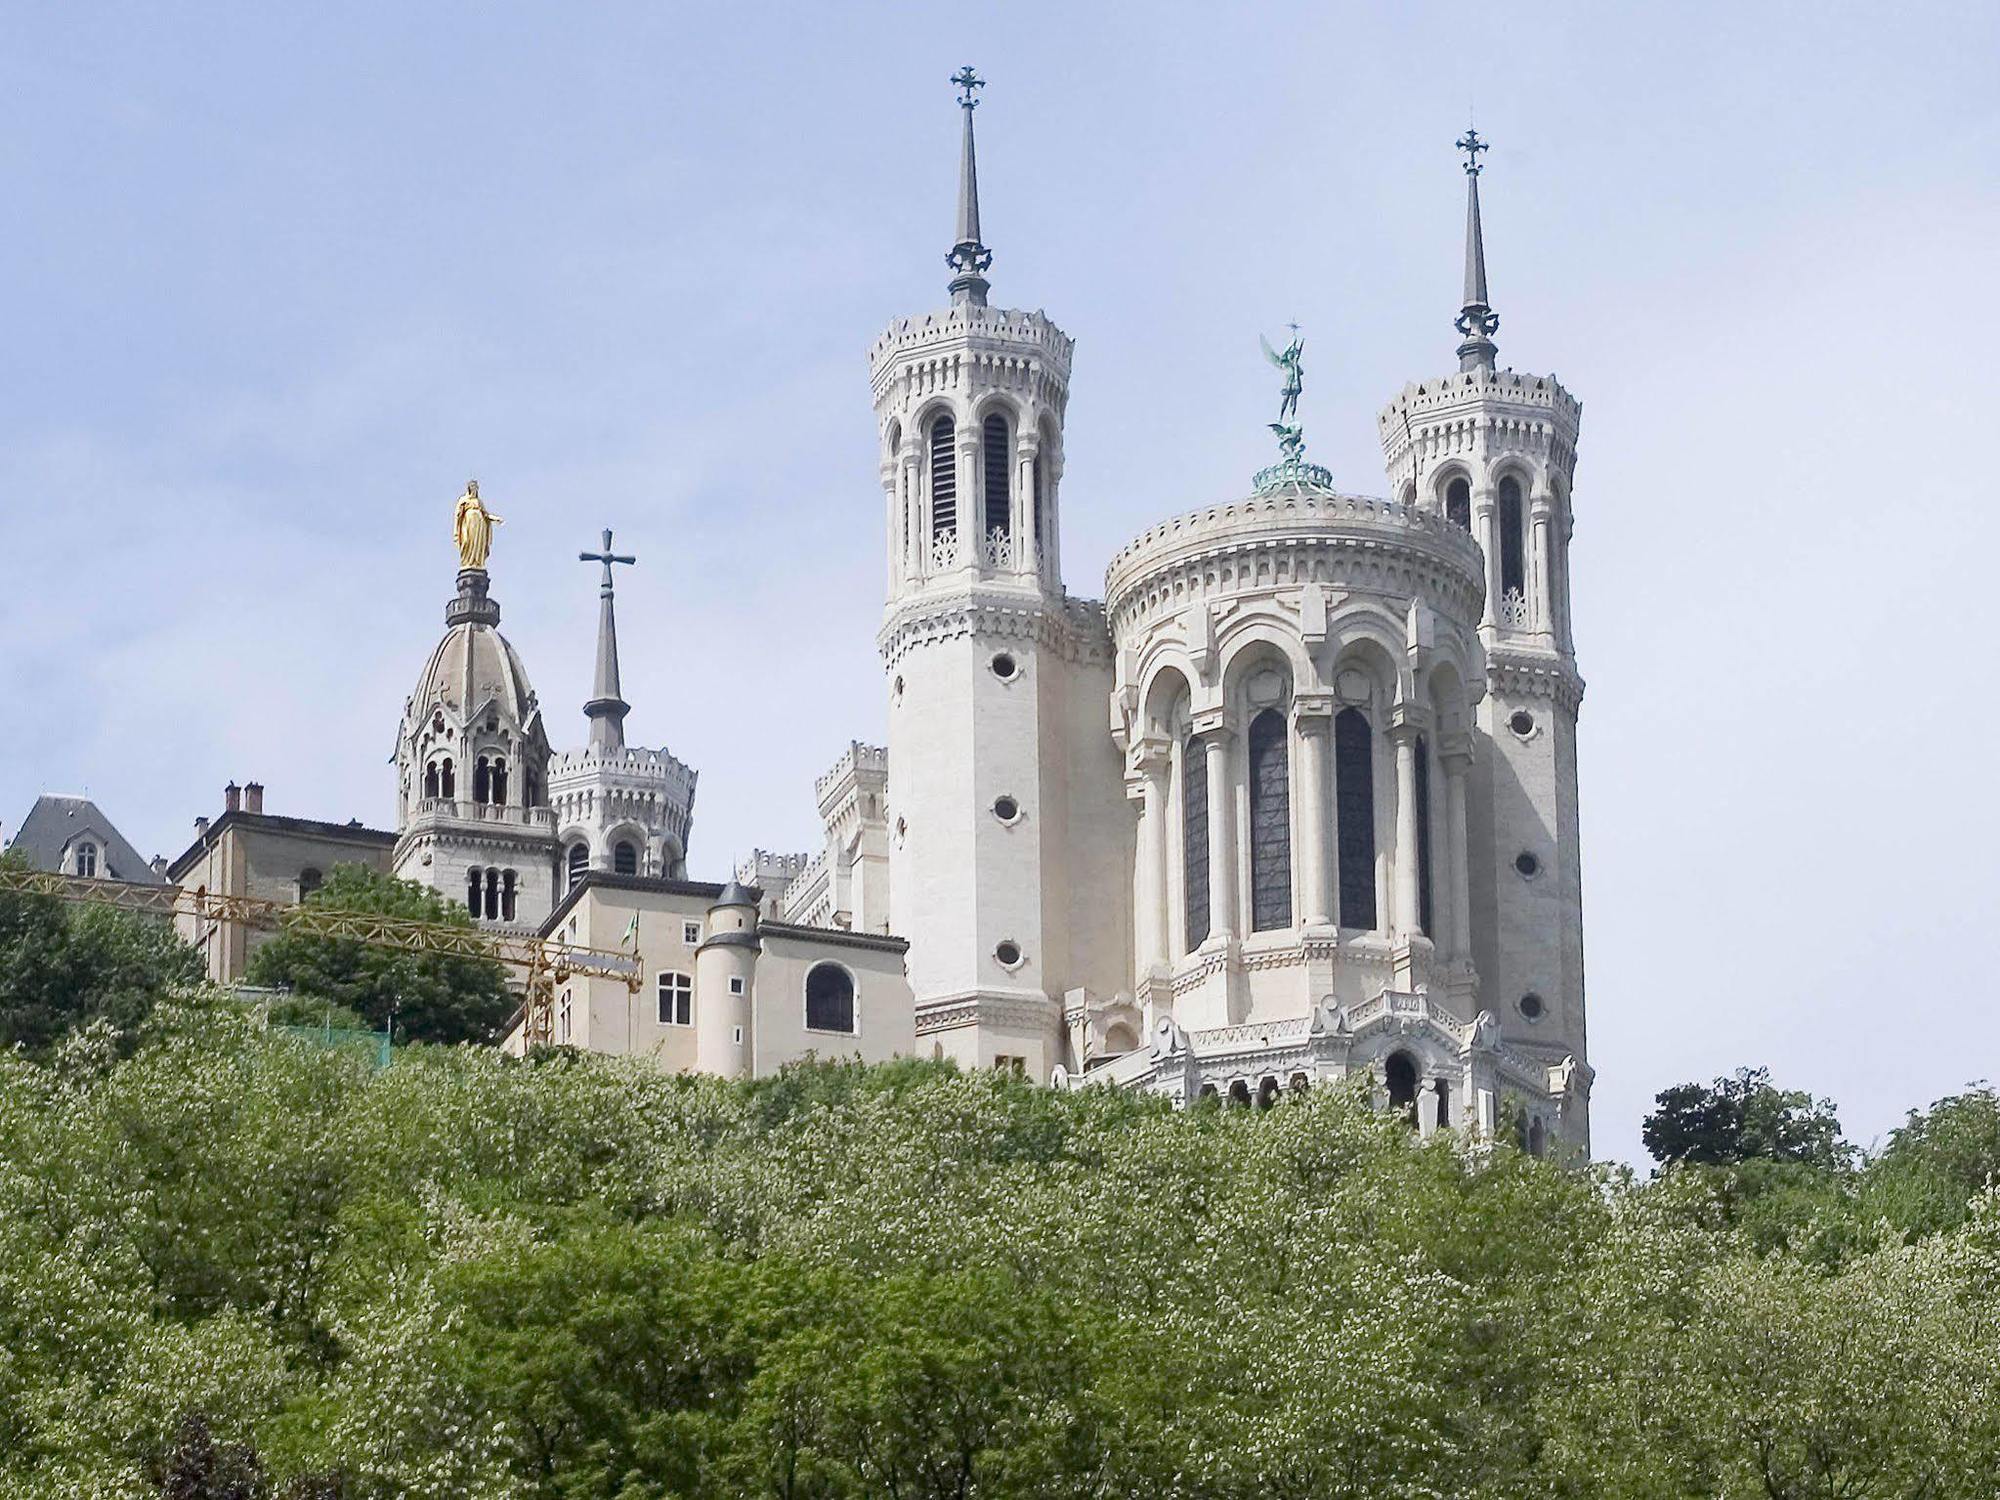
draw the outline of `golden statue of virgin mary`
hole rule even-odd
[[[483,569],[490,553],[493,527],[504,523],[502,519],[485,508],[479,494],[477,480],[470,480],[457,503],[454,524],[454,535],[463,569]]]

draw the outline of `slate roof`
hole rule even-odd
[[[89,830],[100,847],[98,877],[140,884],[166,884],[95,803],[86,797],[45,794],[39,797],[7,847],[21,852],[36,869],[60,871],[64,850],[78,837]]]

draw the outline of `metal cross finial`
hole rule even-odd
[[[960,89],[958,102],[968,110],[976,108],[978,102],[975,91],[984,86],[984,81],[979,78],[970,64],[963,66],[949,81]]]
[[[1478,162],[1478,153],[1490,149],[1489,145],[1478,137],[1476,130],[1469,125],[1466,134],[1455,143],[1456,147],[1468,155],[1463,169],[1470,175],[1477,176],[1482,170]]]
[[[586,551],[579,554],[579,560],[600,562],[603,566],[601,588],[608,593],[613,587],[612,564],[636,564],[636,557],[632,555],[620,555],[612,553],[613,532],[607,528],[602,533],[602,550],[595,553]]]

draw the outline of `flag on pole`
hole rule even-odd
[[[639,929],[639,917],[635,910],[628,922],[621,943],[635,948]]]

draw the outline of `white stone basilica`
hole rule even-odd
[[[854,742],[816,788],[827,844],[818,855],[754,853],[725,890],[781,933],[904,939],[914,1051],[1069,1084],[1092,1081],[1249,1103],[1362,1070],[1423,1128],[1515,1125],[1529,1146],[1589,1147],[1575,731],[1581,689],[1570,632],[1568,574],[1578,402],[1551,378],[1497,369],[1480,228],[1478,138],[1467,132],[1467,257],[1456,369],[1403,387],[1377,420],[1393,499],[1342,493],[1282,427],[1282,456],[1247,493],[1151,526],[1111,559],[1101,604],[1066,592],[1061,567],[1063,435],[1074,342],[1044,315],[990,306],[972,131],[978,79],[961,73],[962,170],[948,307],[891,323],[869,353],[884,495],[888,603],[879,638],[889,700],[887,750]],[[533,926],[563,912],[587,871],[683,882],[695,775],[667,754],[624,746],[607,536],[598,668],[587,749],[551,757],[538,707],[477,569],[462,573],[445,635],[408,704],[400,737],[397,869],[468,901],[482,921]],[[696,974],[691,1026],[707,1013]]]

